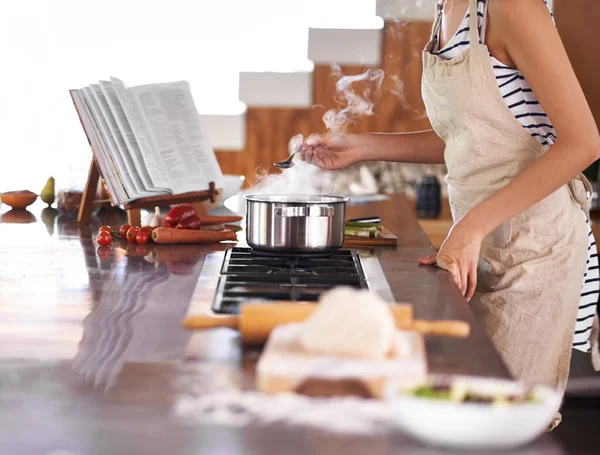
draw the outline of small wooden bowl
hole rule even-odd
[[[15,209],[24,209],[34,203],[37,199],[38,195],[30,191],[25,190],[21,191],[15,191],[2,193],[0,197],[2,202],[3,203]]]

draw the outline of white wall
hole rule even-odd
[[[79,180],[84,181],[91,154],[68,94],[68,89],[81,87],[112,75],[122,78],[130,85],[184,79],[191,83],[199,112],[219,114],[239,113],[238,82],[240,71],[293,70],[306,65],[309,26],[359,26],[375,16],[375,0],[104,0],[95,2],[87,0],[20,0],[0,2],[0,190],[27,189],[38,192],[51,174],[57,177],[57,186],[66,183],[69,165],[84,170]]]
[[[377,0],[377,15],[391,20],[432,20],[435,10],[435,6],[439,0]],[[546,0],[552,9],[553,7],[553,0]]]
[[[438,0],[377,0],[377,15],[392,20],[432,20]]]

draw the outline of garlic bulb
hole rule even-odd
[[[155,206],[155,212],[149,214],[143,219],[142,223],[142,227],[146,226],[155,227],[163,227],[165,224],[165,217],[160,214],[160,208]]]

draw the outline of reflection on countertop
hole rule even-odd
[[[186,310],[196,282],[171,273],[165,263],[146,263],[146,258],[128,254],[121,263],[116,264],[92,302],[92,309],[83,321],[83,337],[73,364],[74,370],[83,375],[97,386],[102,385],[108,388],[114,385],[121,369],[126,362],[139,363],[166,362],[181,359],[192,334],[182,328],[180,322]],[[131,268],[141,267],[141,271],[128,271],[131,265],[138,263]]]
[[[199,277],[206,248],[200,245],[182,246],[137,245],[115,238],[111,247],[97,246],[93,240],[98,226],[105,224],[119,226],[125,222],[125,213],[118,209],[103,210],[90,226],[78,225],[75,215],[60,213],[51,207],[40,208],[38,203],[28,210],[14,211],[3,205],[0,217],[0,312],[11,325],[3,324],[0,337],[7,355],[13,358],[45,358],[73,360],[73,370],[95,385],[113,386],[125,363],[167,362],[181,359],[192,334],[180,326]],[[18,220],[30,219],[42,221],[25,224]]]

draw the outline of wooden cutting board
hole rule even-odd
[[[423,336],[417,332],[407,331],[397,331],[396,336],[395,352],[389,358],[379,361],[319,355],[305,351],[297,341],[297,335],[301,324],[293,323],[277,327],[271,334],[257,365],[257,389],[267,393],[293,392],[312,396],[360,396],[366,398],[383,398],[386,389],[391,383],[395,386],[413,386],[423,379],[426,373],[427,366]]]
[[[397,246],[397,236],[395,235],[384,227],[383,227],[379,237],[375,238],[356,237],[348,236],[345,237],[344,244],[345,247],[362,246]]]

